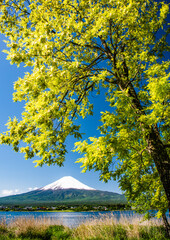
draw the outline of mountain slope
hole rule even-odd
[[[41,205],[45,206],[50,205],[73,204],[71,205],[96,204],[113,204],[126,203],[125,196],[120,194],[104,191],[95,190],[81,183],[75,179],[71,177],[65,177],[53,183],[34,191],[29,192],[21,194],[10,196],[0,198],[0,205],[33,205],[31,206]]]
[[[69,189],[62,189],[58,190],[38,190],[26,193],[0,198],[0,205],[44,205],[65,204],[110,204],[125,203],[126,201],[124,196],[119,194],[110,192],[94,190],[89,190]]]

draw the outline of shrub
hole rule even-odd
[[[147,226],[142,226],[141,228],[140,226],[140,231],[139,233],[140,239],[145,240],[156,240],[160,239],[163,240],[167,240],[166,236],[166,232],[164,227],[162,226],[153,226],[145,227]]]
[[[46,234],[47,233],[51,234],[52,240],[63,240],[68,239],[71,235],[71,230],[61,225],[53,225],[55,226],[51,226],[46,230]]]
[[[36,239],[49,240],[51,239],[51,234],[47,233],[46,232],[45,230],[40,228],[41,229],[33,228],[29,227],[25,232],[21,232],[18,236],[25,239],[25,238]]]

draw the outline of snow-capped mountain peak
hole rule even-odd
[[[64,177],[56,181],[41,188],[39,189],[42,190],[50,190],[67,189],[76,189],[91,190],[95,190],[95,189],[88,186],[82,183],[74,178],[70,176],[65,176],[67,177]]]

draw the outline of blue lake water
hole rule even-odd
[[[24,217],[46,218],[51,218],[49,219],[55,220],[66,226],[71,227],[75,227],[84,222],[88,220],[93,220],[91,219],[97,218],[99,219],[107,215],[108,216],[113,217],[117,219],[119,219],[122,215],[126,217],[137,216],[139,216],[139,214],[137,214],[133,211],[121,211],[101,212],[10,212],[0,211],[0,220],[5,219],[7,223],[17,218]]]

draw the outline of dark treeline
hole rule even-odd
[[[121,210],[127,210],[132,208],[129,205],[125,204],[117,204],[111,205],[113,204],[103,205],[90,205],[86,204],[88,205],[67,205],[41,206],[24,206],[16,205],[0,206],[0,211],[73,211],[77,212],[82,211],[104,211]]]

